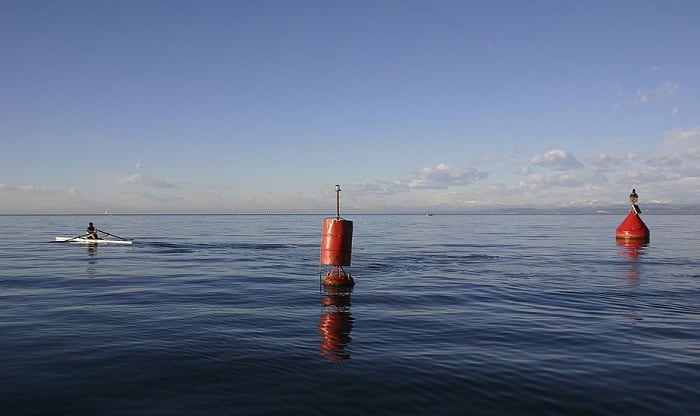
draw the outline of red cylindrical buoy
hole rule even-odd
[[[640,217],[641,210],[637,204],[638,196],[635,189],[633,189],[630,195],[630,201],[632,205],[632,209],[631,210],[625,219],[616,229],[616,239],[629,239],[648,240],[650,235],[649,229]]]
[[[337,205],[336,218],[324,218],[321,242],[321,255],[320,264],[333,266],[324,279],[324,285],[341,286],[353,286],[354,282],[350,274],[346,273],[343,267],[351,264],[352,235],[353,227],[353,222],[340,218],[339,199],[340,186],[336,184],[335,189],[337,195],[336,199]]]
[[[351,262],[352,236],[353,226],[353,222],[347,220],[335,218],[326,218],[323,222],[322,238],[321,243],[321,265],[344,266],[349,266]]]

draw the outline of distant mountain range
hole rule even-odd
[[[569,215],[573,214],[578,215],[604,215],[608,214],[619,215],[627,213],[630,209],[630,205],[620,205],[594,206],[545,207],[494,207],[490,208],[484,207],[459,210],[436,209],[428,212],[434,214],[491,214],[514,215]],[[700,204],[683,205],[677,204],[640,204],[643,215],[700,215]]]

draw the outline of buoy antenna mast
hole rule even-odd
[[[339,197],[341,189],[340,190],[340,185],[335,185],[336,199],[336,218],[339,219],[340,219],[340,212]]]

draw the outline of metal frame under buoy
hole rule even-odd
[[[336,217],[324,218],[321,238],[320,265],[327,265],[332,266],[323,280],[323,285],[336,286],[354,286],[354,281],[350,273],[346,272],[343,266],[351,266],[351,260],[353,222],[340,217],[339,199],[340,185],[335,185],[336,199]]]

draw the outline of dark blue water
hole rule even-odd
[[[319,283],[320,216],[0,216],[0,412],[4,415],[62,414],[77,415],[370,415],[401,414],[430,415],[700,415],[700,216],[644,216],[651,231],[651,243],[637,247],[620,246],[613,236],[626,211],[617,216],[354,216],[353,275],[357,284],[352,291],[327,291]],[[48,242],[55,237],[80,235],[90,220],[100,229],[136,240],[132,246],[98,246]]]

